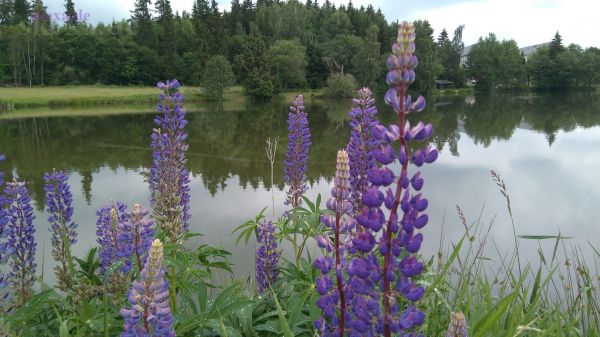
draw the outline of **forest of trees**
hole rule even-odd
[[[232,0],[230,9],[221,13],[215,0],[195,0],[190,12],[174,13],[169,0],[136,0],[130,19],[92,25],[79,18],[72,0],[66,0],[63,19],[59,22],[48,16],[43,0],[6,0],[0,2],[0,85],[20,86],[85,84],[151,85],[162,79],[175,78],[188,85],[216,82],[223,73],[227,84],[234,83],[244,86],[246,93],[258,97],[268,97],[279,91],[296,88],[322,88],[328,83],[344,87],[381,85],[385,74],[384,61],[396,33],[397,22],[388,22],[381,11],[371,6],[355,8],[351,2],[337,7],[328,0],[321,4],[314,0],[306,0],[303,4],[297,0]],[[481,39],[473,49],[466,65],[459,63],[463,49],[462,34],[464,26],[457,27],[452,37],[444,30],[436,37],[428,21],[415,21],[419,61],[415,90],[424,93],[431,91],[437,78],[449,80],[462,87],[466,79],[476,79],[480,88],[504,88],[519,87],[532,83],[539,87],[552,88],[576,85],[591,85],[600,82],[600,53],[597,48],[583,49],[575,45],[564,47],[540,50],[526,63],[514,41],[498,41],[493,34]],[[206,72],[208,60],[219,63],[220,71]],[[209,92],[221,93],[224,82]],[[343,95],[348,90],[329,90],[336,95]]]

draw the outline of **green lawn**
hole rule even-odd
[[[0,87],[0,109],[8,107],[21,108],[47,106],[55,107],[60,106],[81,106],[101,104],[130,103],[134,102],[143,103],[154,103],[157,99],[158,90],[154,87],[105,86],[53,86],[51,87]],[[224,101],[230,103],[240,103],[246,100],[242,87],[237,86],[228,89],[224,95]],[[203,101],[201,87],[182,86],[181,91],[188,101]],[[306,96],[318,95],[319,91],[298,89],[293,91],[289,91],[281,94],[284,99],[291,100],[298,94],[302,93]]]
[[[23,106],[44,106],[67,105],[104,104],[118,102],[137,102],[150,101],[156,99],[158,91],[155,87],[131,87],[109,86],[58,86],[56,87],[38,87],[0,88],[0,104],[5,105],[10,104],[18,107]],[[182,87],[182,92],[191,97],[195,96],[199,97],[200,89],[197,87]]]

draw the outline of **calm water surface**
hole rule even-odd
[[[502,252],[510,252],[513,248],[512,228],[504,200],[491,178],[490,170],[497,170],[505,180],[509,191],[518,235],[557,234],[574,237],[571,243],[582,244],[585,254],[593,255],[586,243],[600,246],[598,231],[600,188],[598,177],[600,137],[600,95],[445,97],[430,100],[428,109],[418,117],[433,123],[435,132],[432,142],[442,151],[438,161],[423,170],[426,178],[424,193],[429,199],[430,224],[425,228],[424,252],[428,256],[437,252],[441,236],[445,245],[459,238],[464,231],[455,208],[459,204],[470,222],[480,219],[486,227],[495,216],[490,237]],[[82,255],[95,244],[95,211],[110,200],[148,205],[149,190],[144,177],[150,164],[149,136],[153,125],[153,113],[93,116],[92,108],[84,117],[8,118],[0,119],[0,152],[5,153],[8,161],[1,165],[9,180],[13,175],[27,181],[35,203],[39,262],[45,256],[46,277],[52,278],[49,233],[44,210],[43,173],[54,168],[69,171],[75,206],[75,219],[79,225],[79,241],[74,247],[75,255]],[[241,278],[253,273],[253,243],[236,245],[232,230],[271,203],[271,189],[276,194],[275,215],[285,212],[282,161],[287,142],[286,102],[278,101],[265,104],[249,103],[236,109],[215,105],[200,107],[188,106],[189,166],[191,173],[192,230],[205,234],[201,241],[214,245],[221,245],[231,252],[236,276]],[[336,151],[346,145],[349,135],[347,112],[350,107],[349,101],[308,101],[307,106],[313,139],[308,175],[312,187],[308,194],[313,199],[319,192],[328,198],[331,185]],[[280,138],[274,185],[270,181],[269,165],[264,152],[265,138],[275,136]],[[537,242],[521,241],[523,260],[537,260]],[[380,119],[392,123],[391,111],[381,105]],[[543,249],[551,249],[554,242],[542,242]],[[151,111],[153,107],[140,107],[140,112]]]

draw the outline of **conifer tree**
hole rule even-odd
[[[132,14],[131,18],[134,25],[135,39],[138,44],[151,48],[155,47],[156,42],[156,38],[154,34],[152,23],[152,18],[150,10],[151,0],[136,0]]]
[[[74,3],[72,0],[66,0],[65,5],[65,14],[67,19],[65,23],[70,26],[75,25],[78,23],[78,18]]]
[[[13,4],[12,15],[13,13],[12,20],[12,24],[16,25],[23,22],[25,23],[29,22],[29,19],[31,10],[31,6],[27,0],[15,0]]]
[[[175,76],[176,48],[174,32],[174,18],[171,5],[169,0],[156,0],[155,5],[157,16],[157,22],[160,33],[159,38],[160,47],[159,48],[161,55],[163,55],[163,64],[164,70],[163,72],[164,78],[174,78]]]

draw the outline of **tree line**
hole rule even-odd
[[[243,86],[247,94],[258,97],[269,97],[279,91],[297,88],[325,88],[330,96],[349,96],[357,86],[382,86],[385,75],[384,61],[396,34],[397,22],[388,22],[380,10],[371,5],[356,7],[352,4],[336,6],[328,0],[321,4],[314,0],[308,0],[302,3],[297,0],[232,0],[229,10],[221,11],[215,0],[195,0],[191,11],[174,12],[169,0],[136,0],[130,19],[90,25],[76,10],[73,0],[66,0],[63,18],[49,15],[42,0],[8,0],[0,3],[0,84],[18,86],[84,84],[151,85],[164,78],[176,78],[189,85],[206,85],[208,97],[221,98],[224,88],[235,83]],[[416,21],[416,40],[419,65],[414,90],[427,94],[434,88],[436,79],[446,79],[461,87],[469,77],[481,88],[520,87],[530,81],[538,86],[552,88],[564,85],[591,85],[598,82],[597,49],[572,46],[551,53],[535,55],[526,63],[513,40],[499,42],[492,33],[472,48],[467,64],[460,63],[464,47],[462,40],[463,26],[457,27],[451,37],[444,29],[436,38],[428,21]],[[559,67],[561,72],[547,71]],[[570,58],[575,56],[579,58],[576,63]],[[571,62],[567,68],[562,62]]]

